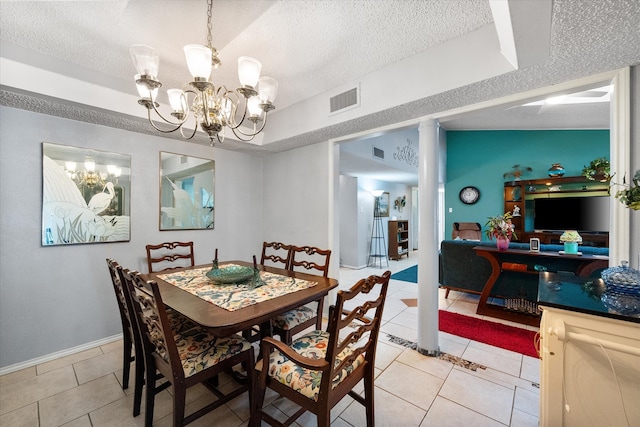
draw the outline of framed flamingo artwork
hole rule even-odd
[[[215,200],[214,196],[215,180],[215,164],[214,160],[166,152],[160,152],[160,196],[159,227],[160,231],[173,230],[214,229]]]
[[[42,142],[43,188],[42,217],[42,246],[97,243],[130,241],[130,221],[131,157],[127,155],[85,148]]]

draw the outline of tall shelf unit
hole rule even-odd
[[[409,220],[388,220],[388,234],[389,238],[388,251],[388,258],[394,260],[399,260],[404,255],[408,257],[409,255]]]
[[[560,234],[548,232],[525,231],[525,218],[531,218],[533,214],[530,203],[536,198],[551,197],[558,195],[592,196],[603,195],[608,195],[609,186],[608,182],[591,181],[579,175],[579,177],[551,177],[543,179],[504,182],[504,212],[519,213],[519,216],[513,216],[512,221],[517,237],[514,241],[527,242],[534,237],[539,238],[541,242],[546,244],[559,243]],[[603,234],[589,233],[580,233],[584,241],[596,246],[603,246],[608,247],[608,233]]]

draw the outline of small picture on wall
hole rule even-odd
[[[376,198],[376,203],[378,204],[377,215],[377,216],[382,217],[388,217],[389,215],[389,192],[384,192],[381,196],[377,197]]]

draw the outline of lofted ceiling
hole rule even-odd
[[[272,137],[268,144],[227,146],[221,148],[259,152],[274,152],[363,132],[394,123],[567,81],[640,62],[640,2],[635,0],[429,0],[213,0],[213,44],[219,51],[223,66],[213,72],[213,82],[233,88],[238,86],[236,58],[246,54],[262,61],[262,73],[280,81],[273,121],[286,116],[298,131],[294,134]],[[63,76],[130,96],[133,101],[118,105],[116,115],[100,104],[113,99],[95,97],[96,109],[89,113],[58,103],[54,96],[33,96],[48,84],[33,78],[27,90],[10,88],[1,74],[0,104],[152,134],[139,115],[131,119],[133,110],[142,108],[135,103],[134,69],[127,48],[132,44],[147,44],[158,49],[160,57],[159,77],[164,88],[179,87],[190,79],[182,48],[186,43],[206,44],[206,0],[0,1],[0,57],[48,72],[50,76]],[[505,27],[510,27],[520,65],[458,87],[452,86],[392,101],[380,108],[342,121],[330,117],[325,124],[305,129],[307,101],[365,79],[426,53],[444,49],[457,41],[470,40],[480,31],[491,29],[500,39],[503,56],[513,62],[513,52],[503,43]],[[605,95],[595,103],[540,105],[525,105],[529,100],[444,118],[439,121],[445,129],[515,129],[608,128],[609,104]],[[403,72],[380,80],[380,84],[392,90],[421,71],[402,68]],[[512,9],[511,21],[497,12],[507,3]],[[493,57],[477,51],[479,64]],[[575,89],[579,92],[597,89],[597,86]],[[446,81],[450,76],[440,73],[439,80]],[[447,59],[457,60],[455,51]]]

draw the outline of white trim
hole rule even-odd
[[[47,362],[63,357],[104,345],[123,339],[122,333],[112,336],[91,342],[78,346],[53,353],[33,359],[8,366],[0,368],[0,376],[38,365]]]

